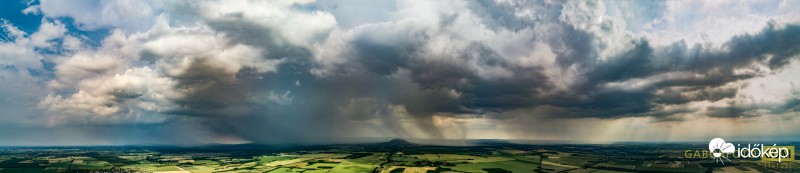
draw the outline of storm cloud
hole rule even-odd
[[[67,3],[60,1],[42,0],[25,4],[20,13],[41,18],[36,30],[20,29],[12,19],[3,19],[3,41],[0,45],[0,78],[11,84],[0,87],[0,96],[7,98],[1,107],[8,110],[0,119],[0,124],[23,124],[5,128],[15,130],[46,128],[79,131],[113,128],[140,133],[171,132],[149,139],[169,143],[171,136],[182,136],[176,144],[234,142],[279,143],[332,143],[367,137],[446,139],[484,138],[499,133],[515,139],[553,139],[584,140],[586,132],[603,127],[599,125],[585,125],[594,121],[608,124],[641,121],[652,124],[691,122],[700,119],[742,119],[769,116],[786,118],[798,114],[798,87],[781,80],[798,76],[789,73],[797,68],[800,51],[800,23],[794,2],[784,2],[746,11],[762,18],[738,18],[735,13],[700,13],[690,16],[676,15],[684,4],[674,2],[536,1],[347,1],[124,1]],[[734,23],[730,18],[745,20],[756,25],[730,29],[723,25],[724,36],[707,23]],[[762,96],[769,82],[783,87],[779,97]],[[736,3],[688,4],[707,8],[726,6],[737,9]],[[686,28],[694,28],[697,35],[676,36]],[[23,137],[7,135],[6,139],[19,139]],[[709,22],[701,18],[720,18]]]

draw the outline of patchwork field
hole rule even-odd
[[[419,145],[400,141],[393,141],[388,143],[348,145],[290,146],[244,145],[189,148],[166,147],[46,148],[0,148],[0,173],[63,173],[86,172],[189,173],[427,173],[450,172],[483,173],[535,172],[600,173],[630,172],[800,172],[795,169],[774,168],[766,167],[761,162],[750,160],[738,160],[726,161],[726,165],[715,164],[709,159],[682,158],[680,152],[687,148],[698,147],[690,145],[564,145],[523,145],[504,143],[478,144],[474,146],[464,146],[456,147]],[[790,161],[783,164],[793,168],[800,167],[797,163]]]

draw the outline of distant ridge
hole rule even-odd
[[[376,144],[378,145],[387,146],[416,146],[419,144],[415,144],[403,139],[393,139],[386,142]]]

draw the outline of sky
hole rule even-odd
[[[130,0],[108,1],[80,0],[11,0],[0,6],[0,145],[15,146],[68,145],[192,145],[254,143],[267,144],[317,144],[354,142],[358,139],[391,138],[439,140],[490,139],[571,141],[598,143],[629,141],[705,141],[719,136],[728,140],[800,140],[800,10],[800,1],[777,0],[643,1],[413,0],[198,0]]]

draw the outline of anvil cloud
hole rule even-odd
[[[0,145],[92,145],[159,144],[194,145],[210,143],[340,143],[365,138],[570,140],[588,142],[698,140],[719,136],[744,139],[798,139],[800,106],[800,36],[800,4],[796,1],[607,1],[420,0],[392,1],[353,0],[113,1],[83,1],[42,0],[4,3],[0,49],[0,110]]]

